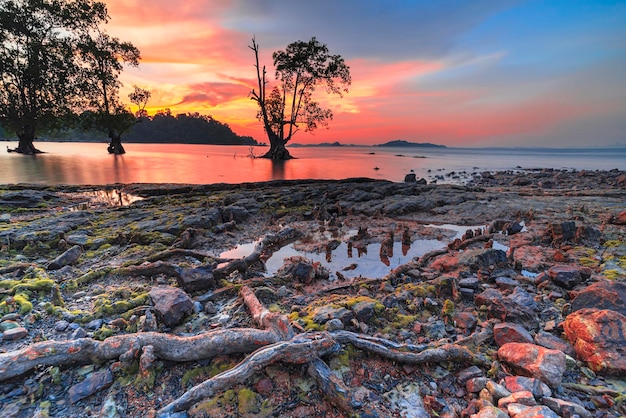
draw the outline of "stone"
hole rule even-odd
[[[179,287],[190,293],[208,289],[215,287],[215,279],[213,275],[213,270],[211,266],[203,266],[195,268],[179,268],[179,274],[176,278]]]
[[[486,305],[489,316],[507,322],[517,323],[529,330],[535,330],[538,326],[539,321],[535,309],[536,304],[531,296],[523,297],[523,293],[528,294],[522,290],[518,289],[512,294],[506,297],[499,291],[495,289],[488,289],[476,296],[474,301],[477,306]]]
[[[541,398],[547,396],[552,396],[552,392],[549,386],[540,380],[538,379],[522,376],[506,376],[504,380],[504,384],[507,390],[511,392],[528,391],[532,392],[535,398]]]
[[[192,313],[194,308],[193,300],[181,289],[172,287],[155,287],[148,293],[153,303],[155,313],[158,319],[168,327],[172,327],[182,322],[186,316]]]
[[[230,205],[222,208],[222,215],[224,222],[233,221],[240,223],[246,221],[250,216],[250,212],[244,207],[239,206],[235,205]]]
[[[486,377],[475,377],[477,378],[472,378],[466,381],[465,385],[467,392],[474,393],[478,393],[486,387],[488,380]]]
[[[454,325],[464,331],[466,335],[469,335],[475,328],[478,322],[476,316],[469,312],[456,312],[453,317]]]
[[[506,254],[503,250],[495,249],[487,249],[485,250],[481,250],[476,253],[469,252],[469,260],[466,262],[474,272],[475,271],[488,272],[495,268],[499,268],[508,267],[508,260]]]
[[[549,225],[545,235],[549,242],[556,243],[561,243],[571,241],[575,238],[576,230],[576,223],[573,221],[567,221],[569,222],[557,223],[553,223]]]
[[[572,416],[577,415],[583,418],[589,418],[593,415],[582,406],[574,402],[564,400],[550,397],[546,397],[542,399],[542,404],[548,407],[553,411],[560,416]]]
[[[616,375],[626,375],[626,316],[612,310],[598,309],[582,309],[568,315],[564,323],[564,333],[572,344],[579,359],[587,363],[588,367],[598,373]]]
[[[626,210],[624,210],[613,216],[612,221],[613,224],[618,225],[626,225]]]
[[[406,175],[405,174],[404,182],[407,183],[414,183],[417,181],[416,174],[414,173],[410,173]]]
[[[79,401],[97,392],[110,386],[113,382],[113,373],[108,369],[95,373],[79,383],[69,388],[68,393],[70,403],[74,404]]]
[[[376,305],[376,303],[372,301],[362,301],[357,303],[351,308],[355,315],[358,320],[362,322],[368,322],[372,317],[374,313],[374,309]]]
[[[533,338],[529,332],[522,326],[518,324],[508,323],[502,323],[500,324],[496,324],[493,329],[495,342],[499,347],[507,343],[513,342],[526,343],[533,343]]]
[[[514,279],[507,277],[497,277],[495,281],[497,286],[501,289],[506,290],[512,290],[519,286],[520,286],[520,282]]]
[[[339,319],[335,318],[328,321],[325,323],[326,330],[331,332],[336,330],[340,330],[344,328],[343,322]]]
[[[559,350],[570,356],[574,356],[575,352],[573,346],[568,342],[550,333],[541,331],[534,335],[534,340],[535,344],[548,348],[553,349]]]
[[[445,323],[441,319],[436,321],[423,324],[422,329],[425,335],[429,338],[434,340],[438,340],[447,336]]]
[[[554,284],[555,284],[566,289],[572,289],[582,281],[581,269],[575,266],[565,265],[557,265],[552,267],[548,271],[548,275]]]
[[[54,331],[57,332],[62,332],[66,331],[69,325],[69,322],[65,320],[59,320],[61,321],[57,321],[54,326]]]
[[[500,399],[511,395],[511,391],[502,385],[491,380],[489,380],[486,385],[486,388],[492,397],[496,401]]]
[[[321,307],[317,308],[313,314],[313,321],[319,324],[324,324],[332,319],[339,319],[342,323],[346,324],[350,322],[354,317],[354,313],[351,311],[343,307],[334,307],[326,305]]]
[[[572,311],[577,311],[584,308],[609,309],[620,313],[626,316],[626,283],[614,281],[603,280],[592,284],[577,293],[571,303]]]
[[[57,270],[65,266],[73,265],[77,262],[82,252],[81,246],[75,245],[69,249],[59,256],[54,259],[48,264],[47,269],[50,270]]]
[[[17,328],[12,328],[5,330],[2,334],[4,341],[18,340],[24,338],[27,334],[28,336],[28,331],[26,328],[22,327],[15,327]]]
[[[501,408],[506,409],[509,404],[515,403],[524,405],[529,406],[533,406],[538,405],[533,395],[530,391],[521,391],[519,392],[513,392],[510,396],[502,398],[498,400],[498,407]]]
[[[545,406],[533,406],[535,407],[530,407],[515,415],[511,415],[517,418],[560,418],[560,416],[555,413],[549,408]]]
[[[566,357],[564,353],[557,350],[553,350],[532,344],[524,343],[507,343],[498,349],[498,358],[502,361],[508,364],[520,374],[540,379],[551,387],[558,387],[561,383],[563,375],[566,369]]]
[[[471,415],[471,418],[509,418],[509,414],[494,406],[487,406],[483,408],[476,414]]]
[[[475,378],[484,377],[484,372],[479,367],[475,366],[471,366],[459,372],[457,377],[457,381],[462,384],[463,383],[472,378]]]

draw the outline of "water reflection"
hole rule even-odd
[[[284,180],[285,178],[285,166],[287,162],[286,161],[278,160],[272,160],[272,180]]]
[[[69,193],[64,194],[75,201],[80,201],[76,204],[70,209],[75,210],[85,210],[100,207],[118,207],[127,206],[135,202],[143,199],[142,197],[130,194],[118,189],[109,189],[105,190],[97,190],[85,192]]]

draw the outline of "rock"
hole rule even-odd
[[[572,289],[582,281],[582,277],[580,268],[574,266],[566,265],[558,265],[551,267],[548,271],[548,275],[552,281],[555,284],[566,289]]]
[[[22,327],[15,327],[17,328],[12,328],[5,330],[2,334],[4,341],[18,340],[24,338],[27,334],[28,336],[28,331],[26,328]]]
[[[279,277],[291,278],[305,284],[311,283],[313,280],[322,279],[328,279],[330,274],[329,270],[324,267],[319,263],[315,263],[305,257],[299,256],[285,258],[284,263],[276,273]]]
[[[406,183],[414,183],[417,181],[416,174],[414,173],[410,173],[405,176],[404,181]]]
[[[456,312],[453,317],[455,326],[463,331],[468,336],[475,328],[478,322],[476,316],[469,312]]]
[[[241,223],[247,220],[250,216],[249,211],[245,208],[240,206],[234,205],[231,205],[224,207],[222,211],[222,215],[224,222],[233,221],[237,223]]]
[[[516,418],[560,418],[560,416],[555,413],[549,408],[545,406],[535,406],[533,407],[528,407],[522,411],[516,414],[512,415]]]
[[[564,330],[568,340],[572,342],[576,353],[580,360],[585,361],[592,370],[599,373],[618,375],[626,375],[626,316],[611,310],[587,309],[581,309],[567,316],[564,325]]]
[[[488,381],[489,380],[485,377],[475,377],[477,378],[472,378],[466,381],[465,383],[466,383],[465,387],[468,393],[477,393],[479,392],[485,388]]]
[[[63,267],[68,265],[72,265],[76,263],[82,253],[81,246],[75,245],[69,249],[59,256],[54,259],[48,264],[47,269],[50,270],[57,270]]]
[[[626,315],[626,284],[622,282],[604,280],[592,284],[577,293],[571,303],[572,311],[577,311],[584,308],[607,309],[621,313],[622,315]]]
[[[54,328],[55,332],[62,332],[66,331],[69,325],[69,322],[64,320],[60,320],[55,323]]]
[[[357,303],[351,308],[357,319],[362,322],[368,322],[372,318],[376,304],[374,301],[362,301]]]
[[[503,323],[499,324],[495,324],[493,329],[496,345],[501,346],[507,343],[513,342],[526,343],[532,343],[533,339],[530,333],[522,326],[518,324],[508,323]]]
[[[536,304],[533,298],[528,295],[528,293],[516,288],[516,292],[506,297],[503,296],[502,293],[495,289],[488,289],[476,296],[474,301],[477,306],[485,305],[489,315],[502,321],[515,323],[523,325],[527,330],[534,330],[538,327],[539,321],[535,312]]]
[[[568,355],[573,356],[575,353],[573,348],[571,344],[556,336],[547,332],[539,331],[534,337],[534,341],[536,344],[547,348],[559,350],[563,352]]]
[[[108,369],[95,373],[81,382],[69,388],[68,393],[69,397],[69,401],[73,404],[111,385],[113,381],[113,373]]]
[[[570,417],[576,415],[580,416],[582,418],[588,418],[593,415],[582,406],[574,402],[567,401],[555,398],[550,397],[546,397],[542,399],[542,404],[548,407],[553,411],[560,416],[564,417],[566,416]]]
[[[195,292],[215,287],[215,280],[212,267],[208,266],[202,266],[195,268],[179,268],[179,274],[176,278],[178,285],[187,292]]]
[[[71,332],[69,336],[69,339],[74,340],[82,338],[84,338],[87,336],[87,332],[81,327],[78,327]]]
[[[572,221],[560,223],[554,223],[549,225],[545,235],[549,242],[556,244],[571,241],[575,238],[576,232],[576,223]]]
[[[104,321],[101,319],[95,319],[85,324],[85,328],[86,328],[89,330],[97,330],[102,327]]]
[[[524,405],[529,406],[533,406],[538,405],[533,395],[530,391],[521,391],[519,392],[513,392],[510,396],[502,398],[498,400],[498,407],[501,408],[506,409],[509,404],[515,403]]]
[[[148,293],[153,302],[155,312],[159,320],[169,327],[172,327],[182,322],[185,317],[193,312],[194,306],[193,302],[189,296],[182,290],[174,287],[155,287]]]
[[[612,223],[616,225],[626,225],[626,210],[624,210],[620,212],[612,218]]]
[[[324,324],[332,319],[339,319],[342,323],[346,324],[350,322],[354,317],[354,313],[346,308],[340,307],[334,307],[326,305],[318,308],[314,311],[313,316],[313,321],[319,324]]]
[[[532,392],[535,398],[541,398],[547,396],[551,396],[552,392],[548,385],[547,385],[538,379],[522,376],[506,376],[504,380],[504,384],[507,390],[511,392],[528,391]]]
[[[507,277],[500,277],[496,278],[496,284],[500,289],[507,290],[512,290],[520,286],[520,282],[514,279]]]
[[[547,384],[552,387],[558,387],[561,382],[563,374],[566,369],[566,357],[564,353],[557,350],[553,350],[532,344],[524,343],[507,343],[498,349],[498,358],[502,361],[507,363],[522,375],[538,378]]]
[[[508,267],[508,260],[506,254],[503,250],[495,249],[488,249],[484,250],[480,250],[477,252],[468,252],[469,259],[465,262],[474,271],[488,272],[496,268]],[[465,259],[464,255],[463,259]]]
[[[476,414],[471,415],[471,418],[509,418],[509,414],[494,406],[487,406],[483,408]]]
[[[327,331],[331,331],[339,330],[344,328],[343,322],[339,319],[335,318],[330,320],[326,322],[325,326]]]
[[[216,306],[212,301],[208,301],[204,306],[204,312],[210,315],[214,315],[215,314],[218,312],[218,308]]]
[[[491,395],[494,400],[496,401],[500,399],[511,395],[511,391],[502,385],[491,380],[489,380],[486,385],[486,388]]]
[[[471,366],[458,373],[457,380],[461,384],[472,378],[477,378],[484,377],[484,372],[479,367],[475,366]]]

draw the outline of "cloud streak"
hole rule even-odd
[[[352,71],[352,90],[342,99],[327,97],[320,99],[336,113],[330,130],[320,129],[314,135],[299,133],[295,142],[341,141],[347,143],[378,143],[393,139],[439,142],[448,145],[512,145],[571,146],[626,143],[626,20],[626,5],[609,1],[587,2],[551,1],[549,5],[537,2],[511,0],[437,1],[321,0],[314,2],[279,0],[193,0],[182,3],[164,1],[107,0],[110,17],[109,33],[138,45],[144,59],[138,69],[130,68],[122,75],[126,93],[134,83],[153,91],[150,112],[169,106],[176,113],[200,111],[228,124],[237,132],[264,140],[264,133],[256,118],[256,107],[247,95],[256,82],[250,40],[254,35],[261,46],[261,60],[272,76],[271,53],[296,40],[307,40],[314,36],[345,58]]]

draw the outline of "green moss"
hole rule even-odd
[[[600,262],[598,260],[588,257],[581,257],[578,261],[579,264],[586,267],[594,268],[598,266]]]
[[[114,335],[116,333],[112,329],[105,326],[103,326],[94,332],[94,338],[98,340],[102,341],[109,337]]]
[[[14,297],[15,302],[19,305],[19,312],[22,316],[23,315],[31,311],[32,311],[33,307],[32,303],[29,301],[28,296],[22,293],[18,294],[17,293]]]
[[[237,395],[238,399],[238,411],[241,416],[248,416],[252,414],[256,414],[260,412],[260,404],[257,393],[247,388],[243,388],[238,391]]]
[[[608,269],[610,270],[605,270],[602,272],[607,279],[612,280],[616,280],[623,276],[618,270],[614,269]]]
[[[446,299],[443,304],[441,315],[446,317],[450,317],[453,316],[454,312],[454,304],[451,300],[447,299]]]
[[[60,384],[62,381],[62,375],[60,371],[59,367],[55,366],[50,368],[49,372],[51,379],[54,384]]]
[[[414,323],[417,319],[417,315],[410,315],[396,314],[393,321],[391,321],[391,326],[397,329],[404,329],[408,327]]]
[[[626,245],[623,241],[619,240],[609,240],[604,243],[604,245],[605,247],[612,248],[618,247]]]
[[[318,323],[314,321],[312,316],[309,314],[302,316],[297,312],[291,312],[288,316],[291,321],[297,323],[306,330],[319,331],[324,330],[324,325]]]

